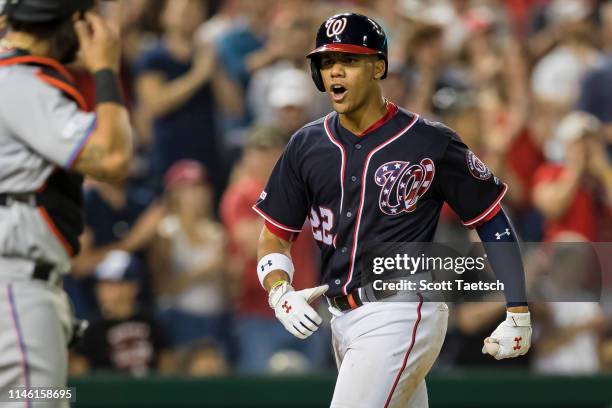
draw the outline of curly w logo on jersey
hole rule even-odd
[[[379,208],[384,214],[391,215],[395,215],[405,212],[411,212],[415,210],[418,199],[425,194],[431,185],[435,174],[435,167],[433,162],[430,158],[425,158],[418,164],[410,164],[410,162],[398,161],[394,161],[386,163],[380,166],[375,173],[375,181],[377,185],[382,187],[379,198]]]

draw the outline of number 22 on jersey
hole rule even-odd
[[[331,209],[325,207],[319,206],[319,209],[311,208],[309,220],[312,226],[313,236],[315,240],[331,246],[333,241],[333,236],[331,233],[334,221],[334,215]]]

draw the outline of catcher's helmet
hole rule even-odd
[[[94,0],[0,0],[0,15],[6,15],[9,19],[20,22],[29,23],[43,23],[55,21],[71,16],[74,12],[81,11],[86,11],[92,8],[95,2]]]
[[[356,54],[377,55],[385,61],[385,71],[381,79],[387,77],[387,58],[388,50],[386,34],[380,25],[369,17],[355,13],[341,13],[333,16],[323,22],[318,30],[316,40],[316,48],[307,55],[311,62],[311,72],[313,81],[319,90],[324,92],[324,86],[320,71],[320,52],[342,52]]]

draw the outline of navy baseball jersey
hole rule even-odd
[[[303,127],[294,134],[276,165],[265,188],[254,208],[274,228],[297,234],[308,217],[315,238],[322,252],[322,282],[330,285],[327,296],[345,295],[361,285],[361,260],[365,243],[402,242],[430,242],[433,238],[443,204],[447,201],[467,227],[472,227],[492,217],[500,208],[500,202],[507,189],[469,149],[451,129],[390,104],[389,111],[384,120],[364,135],[357,136],[342,127],[336,111]]]

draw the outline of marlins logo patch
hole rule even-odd
[[[489,179],[492,175],[492,173],[488,167],[471,151],[467,151],[466,158],[468,168],[471,175],[475,178],[481,180],[485,180]]]

